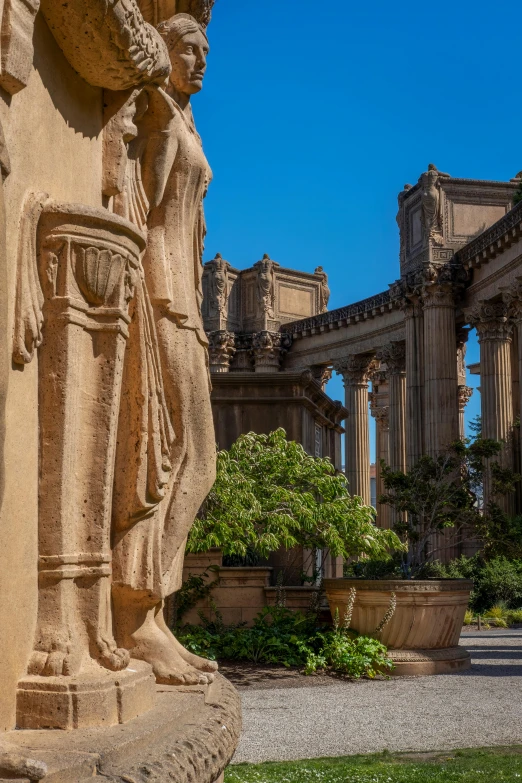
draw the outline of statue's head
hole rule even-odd
[[[169,51],[172,68],[170,81],[175,90],[186,95],[193,95],[201,90],[206,69],[206,60],[209,50],[208,39],[203,29],[194,18],[188,14],[182,13],[172,17],[158,26],[158,30],[166,42]]]

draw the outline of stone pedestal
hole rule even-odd
[[[98,777],[102,780],[132,781],[138,783],[218,783],[238,744],[241,728],[241,712],[239,695],[223,677],[217,675],[215,682],[208,686],[181,687],[157,686],[154,707],[125,725],[91,728],[76,732],[66,732],[34,730],[10,732],[3,736],[10,749],[39,763],[39,767],[45,770],[44,783],[86,783]]]
[[[155,703],[155,680],[150,665],[133,659],[126,670],[121,672],[111,672],[94,664],[89,671],[83,671],[80,675],[66,678],[56,677],[26,676],[19,683],[17,705],[17,726],[21,729],[85,729],[103,726],[112,726],[125,723],[152,709]]]

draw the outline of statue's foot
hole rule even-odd
[[[37,649],[33,650],[28,666],[28,674],[51,677],[56,676],[73,676],[78,674],[81,662],[78,657],[74,655],[69,641],[65,641],[60,638],[55,638],[44,643],[40,643]]]
[[[149,622],[133,635],[135,645],[131,651],[131,657],[148,662],[152,666],[157,682],[161,684],[172,685],[207,685],[213,680],[213,675],[203,673],[187,663],[179,653],[176,647],[166,635],[154,622]]]
[[[218,666],[217,662],[206,659],[191,652],[184,647],[179,641],[168,627],[165,621],[162,610],[156,616],[156,622],[161,631],[166,634],[169,641],[174,647],[176,651],[187,664],[201,672],[211,675],[210,683],[214,678],[214,673],[218,670]]]
[[[122,648],[118,648],[114,639],[102,635],[97,632],[95,640],[96,648],[98,653],[97,660],[100,665],[112,671],[122,671],[128,667],[130,660],[130,652]]]

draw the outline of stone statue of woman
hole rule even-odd
[[[180,588],[186,540],[200,506],[215,481],[215,438],[210,401],[207,341],[201,318],[202,258],[205,228],[202,204],[212,175],[196,130],[190,104],[191,96],[201,90],[209,47],[204,29],[189,14],[178,14],[157,26],[170,52],[172,71],[165,89],[153,88],[148,91],[148,107],[140,126],[141,182],[148,203],[147,247],[143,261],[143,286],[139,288],[129,334],[120,414],[113,507],[113,593],[117,643],[131,652],[131,656],[151,663],[158,681],[167,684],[204,684],[212,680],[216,665],[187,652],[166,626],[163,611],[165,598]]]

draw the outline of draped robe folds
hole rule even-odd
[[[173,102],[175,117],[164,142],[176,149],[172,164],[166,174],[161,202],[150,210],[147,222],[147,248],[144,255],[142,273],[137,281],[126,353],[118,436],[113,504],[114,556],[113,579],[115,584],[151,594],[160,600],[179,588],[186,538],[199,508],[211,488],[215,475],[215,440],[210,401],[207,343],[201,317],[202,285],[202,259],[205,228],[202,202],[212,176],[190,113],[187,117]]]

